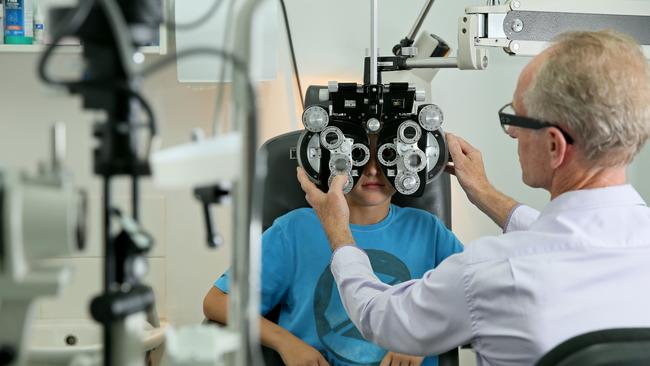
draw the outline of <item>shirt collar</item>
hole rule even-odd
[[[645,202],[638,192],[629,184],[612,186],[601,188],[587,189],[565,192],[553,199],[541,212],[540,217],[548,215],[556,214],[562,211],[575,210],[620,206],[646,206]]]

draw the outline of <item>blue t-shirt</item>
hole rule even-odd
[[[360,333],[349,319],[340,299],[329,265],[332,254],[324,231],[313,209],[304,208],[295,210],[278,218],[262,236],[261,299],[261,313],[265,314],[280,304],[279,325],[320,351],[331,365],[379,365],[387,351],[363,339]],[[363,226],[350,225],[357,246],[365,250],[377,277],[385,283],[393,285],[422,276],[449,256],[462,251],[463,247],[454,235],[434,215],[422,210],[391,205],[388,216],[377,224]],[[223,292],[228,292],[228,271],[214,283]],[[427,357],[422,365],[437,365],[437,357]]]

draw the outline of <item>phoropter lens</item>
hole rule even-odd
[[[385,166],[392,166],[396,164],[397,160],[397,152],[396,147],[393,143],[388,143],[380,146],[377,152],[379,162]]]
[[[353,144],[351,153],[352,159],[352,164],[355,166],[361,166],[365,165],[369,161],[370,153],[368,147],[362,144]]]
[[[343,134],[340,129],[332,126],[331,126],[324,129],[321,134],[321,143],[326,149],[333,150],[339,148],[344,142],[345,138]]]
[[[341,154],[334,154],[330,159],[329,167],[332,174],[339,174],[348,173],[351,169],[352,164],[348,156]]]
[[[404,136],[408,139],[413,139],[416,135],[417,134],[415,128],[414,128],[411,126],[404,128]]]
[[[411,173],[406,173],[404,174],[400,174],[396,177],[395,182],[395,186],[398,192],[404,195],[409,195],[415,192],[419,189],[420,185],[420,181],[419,177],[415,174]]]
[[[415,155],[411,155],[413,156],[408,157],[409,163],[409,165],[414,166],[418,166],[421,164],[421,160],[419,156]]]
[[[423,151],[419,150],[410,150],[404,154],[403,161],[405,166],[407,170],[411,172],[416,173],[422,170],[426,167],[427,163],[427,159],[426,155]]]
[[[421,129],[419,125],[413,121],[407,120],[400,125],[398,129],[398,136],[400,140],[407,144],[417,143],[421,136]]]

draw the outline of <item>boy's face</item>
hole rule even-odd
[[[363,171],[361,176],[352,191],[346,195],[346,197],[350,206],[376,206],[390,202],[390,199],[395,192],[395,190],[389,182],[383,173],[376,158],[376,151],[377,135],[370,135],[370,149],[371,155],[369,160]]]

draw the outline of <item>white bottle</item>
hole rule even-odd
[[[4,44],[4,1],[2,0],[0,0],[0,44]]]
[[[33,10],[34,0],[23,0],[24,22],[24,37],[29,40],[33,43],[33,33],[34,27],[33,25],[34,21],[33,17],[34,15]]]
[[[33,33],[33,44],[45,44],[45,17],[43,12],[39,1],[35,1],[33,11],[34,22],[33,23],[34,28]]]

